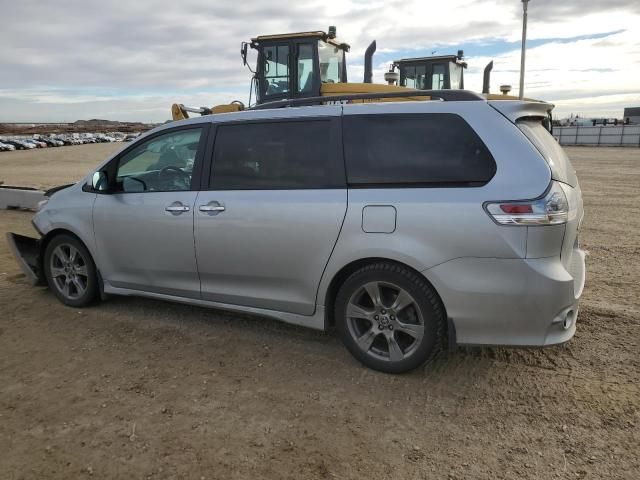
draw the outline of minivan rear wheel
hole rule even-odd
[[[60,234],[51,239],[45,250],[43,262],[45,276],[50,289],[59,300],[66,305],[76,307],[84,307],[94,302],[98,295],[99,289],[96,268],[90,254],[84,245],[75,237],[65,234]]]
[[[401,373],[417,368],[435,356],[443,342],[445,315],[440,300],[432,286],[421,276],[409,268],[392,263],[380,262],[363,267],[348,277],[339,290],[335,304],[336,325],[345,346],[361,363],[370,368],[389,373]]]

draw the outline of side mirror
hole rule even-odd
[[[247,51],[248,45],[246,42],[242,42],[241,45],[241,56],[243,60],[243,65],[247,66]]]
[[[106,172],[98,171],[93,174],[92,179],[92,189],[95,191],[106,191],[108,188],[108,181]]]

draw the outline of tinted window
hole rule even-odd
[[[443,183],[462,184],[484,184],[494,176],[496,166],[491,154],[474,131],[460,116],[453,114],[397,114],[393,115],[344,115],[343,120],[343,134],[348,183],[353,185],[364,184],[439,184]]]
[[[117,189],[125,192],[189,190],[196,156],[201,135],[202,128],[180,130],[153,137],[149,140],[141,142],[119,159],[116,177],[116,183]]]
[[[215,190],[285,189],[308,188],[328,188],[345,186],[344,168],[339,157],[331,152],[331,122],[324,120],[312,121],[235,124],[219,126],[216,134],[212,173],[210,185]]]

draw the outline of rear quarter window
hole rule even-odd
[[[540,119],[528,118],[518,120],[516,123],[518,127],[544,158],[549,166],[553,179],[570,185],[574,187],[577,185],[577,179],[574,168],[564,150],[544,126]]]
[[[348,184],[355,187],[374,186],[480,186],[486,184],[495,174],[496,164],[490,152],[469,124],[461,117],[455,114],[428,114],[348,115],[343,117],[343,135]]]

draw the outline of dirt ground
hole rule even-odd
[[[586,216],[580,241],[589,253],[587,280],[575,338],[566,345],[542,350],[460,349],[411,374],[396,376],[369,371],[353,360],[335,337],[265,319],[134,298],[113,298],[93,308],[78,310],[62,306],[45,288],[28,288],[4,241],[0,246],[0,479],[138,478],[231,479],[261,478],[480,479],[635,479],[640,478],[640,307],[638,299],[640,276],[640,149],[569,149],[584,192]],[[100,145],[0,154],[0,179],[53,185],[80,177],[115,145]],[[30,233],[30,212],[0,211],[0,230]],[[57,154],[71,151],[61,170],[53,172]]]
[[[129,143],[114,142],[50,148],[26,150],[7,152],[0,152],[0,182],[10,186],[23,186],[44,189],[77,181],[87,175],[93,167],[99,164],[121,148],[125,148]]]

